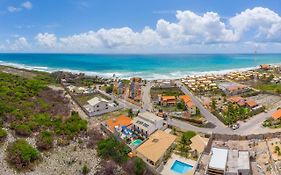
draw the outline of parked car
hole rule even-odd
[[[238,129],[240,127],[239,123],[237,123],[232,125],[231,124],[231,128],[234,130]]]

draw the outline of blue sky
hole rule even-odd
[[[233,1],[227,0],[149,0],[136,1],[128,0],[39,0],[0,0],[0,52],[7,52],[114,52],[122,53],[131,52],[135,53],[166,52],[234,52],[252,52],[257,49],[263,52],[281,52],[281,0],[237,0]]]

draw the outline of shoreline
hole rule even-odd
[[[3,66],[13,67],[14,68],[27,70],[34,71],[39,71],[43,72],[52,73],[58,71],[69,72],[78,74],[79,73],[83,73],[88,76],[98,76],[104,78],[113,78],[113,74],[116,77],[123,79],[129,79],[132,77],[140,77],[147,80],[171,80],[180,79],[184,78],[188,76],[195,76],[216,75],[224,75],[231,72],[240,72],[252,70],[257,70],[259,67],[259,65],[250,67],[228,69],[220,70],[202,71],[204,72],[198,71],[176,71],[164,74],[156,73],[150,72],[152,73],[136,72],[101,72],[89,71],[77,70],[62,68],[63,69],[57,68],[53,68],[41,66],[33,66],[22,64],[8,62],[2,61],[0,59],[0,65]],[[281,63],[266,63],[272,66],[281,66]]]

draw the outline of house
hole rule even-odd
[[[163,159],[165,155],[167,155],[173,147],[174,144],[176,139],[176,136],[169,134],[161,130],[158,130],[150,136],[149,137],[147,141],[146,141],[138,147],[135,151],[137,156],[141,158],[150,165],[154,167],[158,167],[162,162]]]
[[[245,100],[240,96],[232,96],[228,98],[227,97],[227,101],[231,103],[237,103],[243,100]]]
[[[247,86],[232,82],[225,82],[221,83],[217,86],[227,95],[235,95],[243,93],[249,91],[249,87]]]
[[[142,112],[144,113],[139,113],[138,116],[133,119],[133,121],[132,130],[133,130],[138,133],[146,137],[150,135],[155,131],[162,128],[164,124],[164,119],[155,115],[155,114],[147,112]]]
[[[270,65],[266,64],[262,64],[261,66],[260,64],[260,69],[267,70],[271,69],[270,68]]]
[[[108,119],[107,121],[106,119],[105,125],[113,134],[115,130],[115,128],[121,128],[123,126],[129,127],[132,124],[133,120],[129,117],[126,116],[126,115],[123,115],[116,117]]]
[[[222,148],[218,148],[212,147],[210,155],[211,157],[208,166],[207,170],[207,174],[212,175],[238,175],[236,174],[243,175],[250,175],[251,173],[250,160],[250,156],[248,151],[236,150],[231,150]]]
[[[253,100],[248,100],[245,102],[246,106],[247,107],[251,109],[252,109],[258,106],[258,104]]]
[[[278,110],[274,112],[271,116],[274,120],[277,120],[281,118],[281,109],[278,109]]]
[[[183,95],[179,96],[179,99],[183,101],[185,104],[187,110],[191,115],[195,115],[196,113],[196,107],[189,96],[187,95]]]
[[[226,149],[217,148],[213,147],[211,150],[211,156],[209,164],[208,163],[207,174],[209,174],[224,175],[226,171],[227,160],[228,154],[228,150]]]
[[[90,100],[86,102],[89,103],[83,106],[89,115],[91,116],[98,112],[105,110],[107,110],[109,107],[109,102],[103,98],[97,97],[95,97]]]
[[[251,174],[250,163],[249,156],[249,152],[247,151],[233,150],[229,150],[228,152],[227,169],[225,174],[228,175],[232,175],[236,174],[243,175],[249,175]]]
[[[197,135],[193,137],[190,139],[191,143],[190,146],[193,151],[195,151],[196,150],[200,155],[203,152],[208,143],[209,138],[208,140],[208,138],[204,138],[197,134]]]
[[[161,105],[165,106],[170,105],[175,105],[176,103],[176,97],[174,96],[160,96],[160,101]]]

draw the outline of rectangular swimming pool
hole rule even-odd
[[[193,166],[182,162],[177,160],[173,163],[173,164],[171,168],[172,171],[177,172],[175,173],[183,174],[189,171],[193,168]]]

